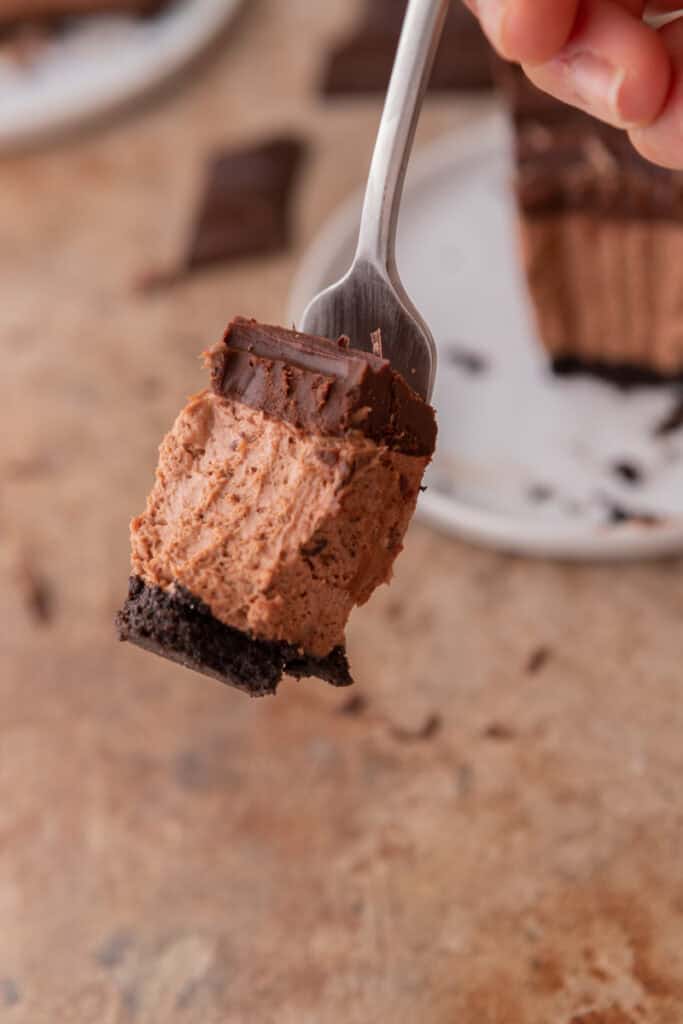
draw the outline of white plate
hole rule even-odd
[[[52,133],[115,108],[154,86],[180,69],[209,43],[241,5],[242,0],[177,0],[170,7],[153,17],[137,18],[126,16],[87,16],[72,19],[65,30],[45,45],[31,61],[22,65],[0,54],[0,148],[32,142],[46,133]]]
[[[422,516],[466,539],[514,552],[563,558],[618,559],[670,554],[683,550],[683,431],[657,439],[654,428],[666,418],[676,399],[675,388],[621,390],[587,378],[559,379],[552,376],[537,340],[517,249],[514,203],[510,187],[512,168],[510,132],[502,113],[496,113],[472,129],[440,141],[416,160],[408,182],[399,233],[398,259],[407,289],[435,332],[440,358],[435,397],[440,426],[439,446],[420,506]],[[304,259],[291,300],[290,319],[296,322],[311,296],[340,277],[351,261],[356,239],[360,197],[354,197],[329,223]],[[453,356],[463,349],[483,356],[488,366],[483,373],[466,372]],[[616,508],[657,517],[657,523],[612,523],[609,510]],[[637,485],[622,478],[615,468],[621,462],[637,468],[643,476]]]

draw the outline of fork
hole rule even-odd
[[[357,250],[350,269],[342,279],[316,296],[303,313],[299,327],[302,332],[330,338],[348,335],[354,347],[372,352],[380,330],[382,354],[418,393],[427,400],[431,398],[436,368],[436,347],[430,330],[407,294],[397,268],[395,250],[397,224],[407,167],[425,92],[451,0],[409,0],[370,169],[361,218]]]

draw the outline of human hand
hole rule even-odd
[[[683,7],[683,0],[657,0],[656,4],[641,0],[464,0],[480,20],[492,44],[507,59],[521,63],[532,82],[550,94],[628,132],[636,148],[651,161],[676,169],[683,169],[683,18],[656,29],[644,21],[644,15],[670,13]]]

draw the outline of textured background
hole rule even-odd
[[[198,353],[236,312],[281,320],[299,254],[329,211],[362,180],[379,109],[374,101],[323,107],[314,96],[322,49],[354,12],[342,1],[260,0],[245,14],[219,54],[184,85],[134,118],[42,154],[0,163],[0,342],[2,353],[0,552],[0,1020],[5,1024],[367,1024],[373,1022],[463,1024],[679,1024],[683,1019],[683,636],[681,563],[609,568],[563,567],[517,560],[465,547],[416,526],[391,587],[353,618],[348,638],[362,702],[313,682],[284,685],[277,700],[257,702],[114,642],[111,618],[126,589],[128,518],[142,507],[160,438],[187,394],[203,385]],[[171,262],[184,235],[207,149],[285,127],[301,130],[314,144],[299,199],[298,250],[266,262],[210,272],[157,297],[140,297],[131,284],[140,273]],[[422,136],[432,136],[476,113],[449,100],[430,101]]]

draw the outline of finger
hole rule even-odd
[[[512,61],[538,63],[550,59],[564,46],[570,35],[580,0],[464,0],[477,16],[491,42],[503,56]]]
[[[683,21],[675,21],[659,31],[660,38],[670,53],[674,69],[672,86],[666,103],[659,117],[650,125],[630,132],[632,141],[641,154],[652,161],[673,169],[683,169]]]
[[[671,62],[661,35],[614,0],[583,0],[570,39],[561,51],[548,62],[536,66],[526,65],[525,70],[535,84],[555,97],[578,107],[618,127],[633,127],[649,124],[659,115],[666,101],[671,77]]]

